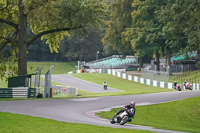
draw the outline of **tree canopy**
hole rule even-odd
[[[165,55],[167,60],[167,65],[170,66],[171,60],[170,62],[171,54],[181,54],[196,51],[200,52],[200,31],[200,25],[199,21],[200,15],[200,10],[199,8],[200,4],[200,0],[164,0],[166,1],[160,0],[117,0],[110,4],[110,17],[108,21],[108,27],[105,34],[104,39],[103,37],[104,44],[108,43],[113,45],[117,50],[121,52],[125,50],[124,44],[132,44],[130,45],[136,56],[137,55],[141,58],[147,55],[150,56],[155,55],[158,69],[159,71],[159,59],[161,55]],[[123,17],[126,16],[126,19]],[[121,7],[127,8],[125,9]]]
[[[65,55],[67,57],[71,56],[74,51],[75,47],[84,48],[77,53],[84,55],[87,51],[84,47],[91,47],[98,48],[102,47],[99,41],[102,36],[103,48],[106,55],[117,52],[121,54],[134,54],[141,58],[155,55],[157,61],[157,65],[159,65],[159,57],[165,55],[167,58],[167,65],[170,65],[170,58],[172,54],[180,54],[196,51],[200,52],[200,0],[116,0],[11,0],[0,0],[0,57],[0,74],[5,76],[5,72],[16,72],[18,67],[18,73],[19,75],[27,73],[27,48],[32,45],[36,40],[40,39],[49,46],[51,52],[58,52],[59,45],[60,41],[66,38],[62,46],[63,50],[68,50]],[[80,35],[76,36],[76,33],[87,31],[88,27],[97,27],[106,21],[106,28],[101,26],[101,34],[93,31],[88,33],[89,42]],[[98,43],[92,43],[96,37]],[[88,57],[83,56],[81,57],[89,59]],[[108,11],[107,13],[107,5],[109,5]],[[14,65],[17,61],[18,66]],[[80,58],[77,54],[76,58]],[[89,33],[94,33],[96,36]],[[96,50],[95,48],[94,53],[95,54]]]
[[[104,45],[111,46],[121,54],[133,54],[132,50],[131,49],[131,44],[128,42],[123,40],[123,32],[125,32],[125,29],[129,27],[131,24],[131,13],[133,9],[131,5],[132,1],[133,0],[117,0],[109,4],[109,12],[110,10],[109,18],[107,22],[107,28],[105,34],[105,35],[102,40]]]
[[[71,31],[75,32],[85,29],[89,26],[97,26],[102,24],[106,11],[106,4],[99,0],[36,0],[1,0],[0,3],[0,50],[2,54],[0,55],[1,61],[1,67],[0,65],[1,73],[1,77],[6,71],[17,72],[16,66],[12,65],[18,60],[18,75],[27,74],[27,47],[33,44],[34,41],[40,38],[46,42],[49,46],[51,51],[58,52],[59,43],[63,38],[65,36],[70,36]],[[5,49],[10,52],[7,54]],[[6,62],[8,62],[6,66]]]

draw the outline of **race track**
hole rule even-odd
[[[184,133],[182,132],[166,130],[156,129],[149,127],[136,125],[132,125],[128,124],[123,126],[110,124],[109,120],[102,119],[94,115],[95,112],[116,107],[123,106],[127,104],[132,100],[136,100],[136,107],[140,105],[154,104],[159,103],[183,99],[191,97],[200,96],[200,91],[184,91],[182,92],[169,92],[149,94],[145,94],[120,96],[100,97],[90,98],[66,99],[61,99],[39,100],[16,101],[4,101],[0,102],[0,112],[9,112],[18,114],[22,114],[40,117],[52,119],[60,121],[76,123],[80,123],[96,125],[103,126],[118,128],[126,128],[131,129],[146,130],[153,131],[161,133]],[[137,113],[136,116],[137,118]]]
[[[97,93],[101,93],[114,92],[122,92],[121,90],[113,89],[115,88],[110,88],[108,84],[108,89],[106,90],[103,89],[103,85],[99,85],[91,82],[76,78],[70,75],[64,74],[55,74],[53,75],[52,75],[51,79],[56,82],[61,83],[65,85],[66,85],[80,89],[85,91]]]

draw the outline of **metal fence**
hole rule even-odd
[[[141,77],[148,79],[160,81],[168,82],[169,80],[169,72],[159,71],[150,70],[146,69],[141,69]]]
[[[171,65],[171,72],[180,72],[191,71],[198,70],[198,69],[195,64],[182,64],[178,65]]]
[[[34,88],[37,88],[38,87],[39,89],[40,85],[40,81],[41,71],[43,67],[40,67],[40,66],[35,70],[35,74],[34,77],[35,75],[34,82]]]
[[[52,89],[51,84],[51,78],[52,70],[54,66],[52,65],[45,75],[45,79],[44,90],[44,96],[45,98],[49,98],[51,94],[51,87]]]
[[[76,96],[78,95],[78,89],[76,88],[64,86],[56,85],[57,86],[53,86],[53,96],[56,97],[62,97],[71,95]]]

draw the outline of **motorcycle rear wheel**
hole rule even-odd
[[[120,125],[124,125],[126,123],[128,123],[126,122],[130,119],[129,118],[128,116],[124,116],[121,121],[120,124]]]

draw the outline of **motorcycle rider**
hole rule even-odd
[[[118,112],[117,112],[115,116],[116,116],[125,111],[125,110],[129,110],[129,109],[133,108],[133,111],[131,112],[129,112],[128,116],[129,114],[129,118],[128,122],[131,122],[132,119],[130,119],[135,117],[136,108],[135,107],[135,102],[133,101],[131,101],[129,105],[127,105],[122,109]]]
[[[174,89],[176,89],[177,82],[175,80],[174,83]]]

